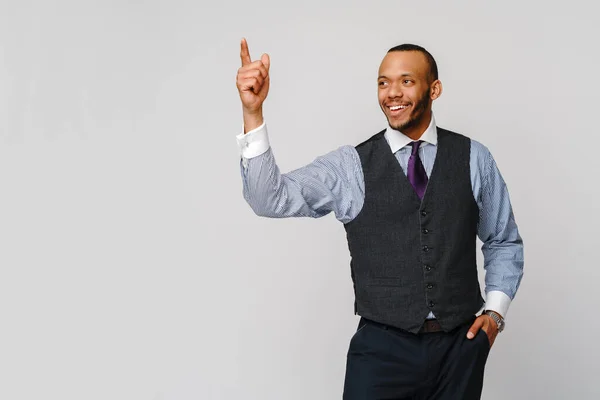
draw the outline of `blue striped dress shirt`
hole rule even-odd
[[[269,143],[266,125],[264,124],[252,131],[237,137],[241,152],[241,169],[244,197],[255,213],[260,216],[275,218],[296,217],[307,217],[318,218],[333,212],[338,220],[343,223],[351,221],[359,214],[363,205],[365,185],[360,159],[354,146],[344,146],[315,159],[311,164],[281,175]],[[478,235],[483,244],[482,249],[484,260],[486,303],[485,309],[493,310],[505,316],[519,286],[523,272],[523,244],[514,217],[506,185],[489,150],[477,141],[471,140],[470,166],[473,195],[477,202],[480,212]],[[428,177],[431,173],[437,152],[437,134],[435,120],[433,116],[429,126],[420,139],[423,143],[418,150]],[[388,127],[384,135],[402,168],[406,172],[411,150],[412,139]]]

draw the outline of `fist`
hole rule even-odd
[[[270,59],[267,54],[263,54],[260,60],[252,62],[250,56],[246,40],[242,38],[240,55],[242,67],[238,70],[236,82],[243,108],[244,114],[255,115],[262,113],[262,105],[267,96],[269,88],[269,75]]]

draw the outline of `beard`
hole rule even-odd
[[[427,88],[427,89],[420,97],[414,105],[414,107],[407,121],[399,123],[394,126],[388,116],[388,121],[389,125],[392,129],[400,131],[409,129],[419,124],[422,120],[428,107],[431,92],[431,88]]]

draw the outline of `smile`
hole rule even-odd
[[[408,104],[403,104],[399,105],[387,106],[389,110],[389,115],[393,117],[397,117],[401,115],[403,115],[404,111],[410,107],[410,105]]]

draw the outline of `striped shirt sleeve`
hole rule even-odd
[[[486,293],[486,308],[498,312],[505,317],[511,301],[515,296],[522,278],[524,262],[523,243],[514,216],[507,186],[492,155],[486,147],[472,140],[474,147],[478,154],[476,158],[479,164],[481,188],[477,197],[480,214],[478,229],[478,235],[483,243],[482,250],[484,258]]]
[[[348,223],[359,213],[364,201],[364,180],[358,154],[353,146],[344,146],[315,159],[312,163],[287,173],[281,173],[276,163],[273,152],[268,143],[267,128],[264,124],[255,130],[237,137],[241,152],[241,170],[244,197],[256,215],[273,218],[300,217],[320,218],[332,212],[341,223]]]

